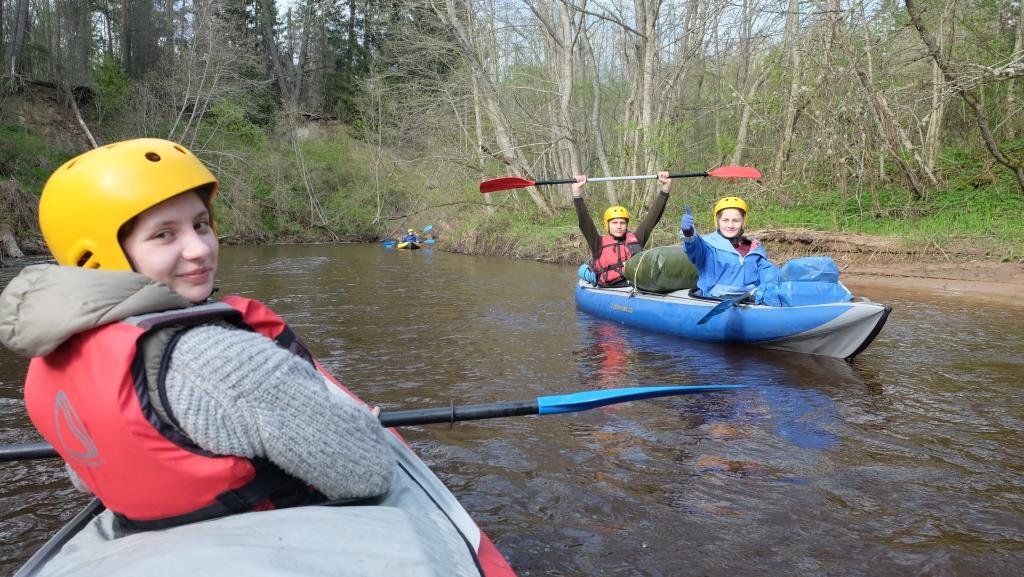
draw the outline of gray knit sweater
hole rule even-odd
[[[214,453],[247,457],[265,457],[289,473],[313,485],[331,499],[377,496],[388,492],[395,466],[383,429],[373,415],[322,377],[312,366],[260,334],[214,325],[205,325],[187,330],[180,338],[171,358],[166,380],[166,390],[170,407],[186,435],[201,447]],[[47,265],[28,267],[7,285],[0,297],[0,343],[25,356],[44,356],[78,332],[137,314],[188,306],[168,288],[136,273],[99,271]]]
[[[166,391],[171,409],[185,433],[202,448],[218,454],[267,458],[289,473],[311,484],[332,499],[375,496],[388,491],[394,464],[384,437],[386,433],[375,417],[326,380],[307,362],[280,347],[263,335],[219,326],[201,326],[184,332],[172,354],[166,380]]]

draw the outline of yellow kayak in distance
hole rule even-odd
[[[421,248],[421,244],[417,242],[408,241],[406,242],[401,242],[396,245],[396,249],[402,249],[413,250]]]

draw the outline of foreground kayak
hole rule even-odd
[[[318,505],[243,514],[112,539],[113,515],[95,500],[49,541],[16,573],[15,577],[39,576],[102,577],[153,575],[228,575],[289,577],[320,575],[344,576],[443,577],[448,576],[515,577],[515,573],[487,536],[479,529],[453,495],[402,440],[393,429],[388,437],[398,464],[390,493],[372,504]]]
[[[398,243],[396,248],[400,249],[404,249],[413,250],[421,248],[421,244],[417,242],[408,241],[406,242],[402,242]]]
[[[703,341],[753,344],[761,347],[821,355],[847,359],[855,357],[869,345],[883,327],[891,310],[890,306],[865,300],[804,306],[782,307],[748,304],[737,304],[698,324],[712,309],[721,304],[722,300],[697,297],[684,290],[663,294],[635,292],[632,287],[598,288],[581,280],[576,284],[575,297],[578,308],[592,315],[631,326]]]

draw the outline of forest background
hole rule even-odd
[[[222,181],[215,207],[220,237],[234,243],[375,240],[432,223],[445,249],[579,263],[587,257],[566,187],[536,187],[480,195],[479,181],[508,174],[533,179],[702,171],[727,163],[760,167],[765,177],[759,182],[698,178],[678,180],[653,245],[674,244],[684,203],[693,206],[700,229],[712,229],[710,206],[723,194],[741,195],[753,206],[748,226],[770,242],[831,250],[853,243],[860,252],[949,261],[975,259],[1024,264],[1024,4],[1019,0],[631,0],[0,0],[0,255],[43,250],[34,211],[43,182],[63,161],[92,147],[143,135],[180,141],[207,162]],[[615,202],[640,215],[657,189],[652,180],[587,185],[594,217]]]

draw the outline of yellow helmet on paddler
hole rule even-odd
[[[717,221],[720,212],[728,208],[736,208],[742,211],[745,217],[748,212],[748,206],[746,202],[740,198],[732,196],[721,198],[714,206],[713,215],[715,220]]]
[[[196,190],[209,207],[219,182],[200,160],[183,146],[166,140],[145,138],[119,142],[94,149],[69,160],[52,174],[45,185],[40,198],[39,221],[45,241],[59,264],[106,270],[133,270],[131,265],[119,242],[118,234],[122,227],[144,211],[181,193]]]
[[[414,229],[410,228],[409,228],[407,232],[410,234],[413,234],[415,232]]]
[[[628,211],[625,207],[616,205],[608,208],[604,213],[603,217],[604,225],[604,229],[607,234],[609,232],[609,228],[608,224],[610,220],[618,218],[624,219],[628,221],[630,219],[630,215]]]

